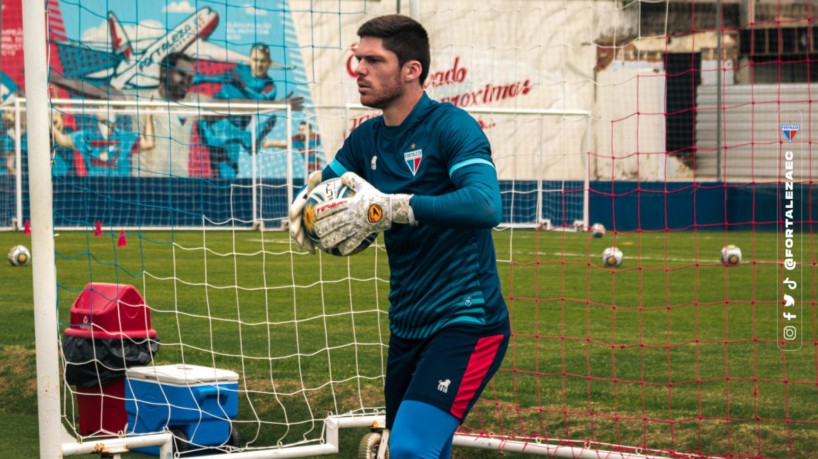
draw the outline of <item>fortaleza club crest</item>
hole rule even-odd
[[[410,151],[404,153],[404,158],[407,165],[414,176],[417,172],[422,159],[422,149],[418,149]],[[414,148],[414,143],[411,147]]]
[[[800,124],[781,124],[781,131],[788,143],[792,143],[793,140],[798,132],[800,128]]]

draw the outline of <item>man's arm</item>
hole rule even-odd
[[[480,161],[456,169],[451,176],[457,190],[443,195],[435,196],[413,196],[410,202],[416,220],[421,223],[430,225],[460,228],[490,228],[498,225],[502,218],[502,202],[496,172],[493,165],[487,161]]]
[[[414,196],[410,203],[418,221],[425,224],[458,228],[490,228],[498,225],[502,217],[502,203],[496,169],[491,160],[491,147],[481,127],[471,116],[462,110],[451,108],[446,116],[438,121],[437,131],[442,143],[443,151],[451,152],[447,158],[449,166],[449,176],[456,190],[443,195],[433,196]]]
[[[81,94],[85,97],[89,98],[109,100],[121,100],[125,99],[125,95],[119,90],[113,87],[101,88],[94,85],[84,80],[79,80],[69,79],[56,72],[51,72],[49,78],[51,83],[62,88]]]
[[[15,175],[15,153],[12,151],[8,151],[3,154],[3,165],[8,175]]]
[[[138,133],[138,142],[140,151],[148,151],[155,148],[155,138],[152,113],[149,112],[144,118],[142,125],[137,127],[140,129]]]
[[[54,142],[63,147],[75,149],[76,147],[75,143],[71,135],[67,134],[63,131],[63,125],[61,116],[55,116],[52,121],[52,134]]]

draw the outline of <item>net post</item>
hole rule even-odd
[[[286,107],[286,120],[287,120],[285,132],[286,132],[286,168],[287,170],[286,175],[287,201],[288,205],[293,202],[294,198],[293,181],[294,178],[293,167],[292,130],[291,117],[292,119],[292,106],[288,103]]]
[[[47,459],[61,457],[59,440],[62,436],[62,418],[60,408],[60,389],[58,327],[56,292],[56,273],[54,255],[52,192],[52,184],[50,166],[48,68],[46,50],[46,19],[45,2],[41,1],[23,2],[23,35],[25,50],[26,111],[29,131],[28,143],[29,186],[32,228],[32,250],[35,255],[32,265],[34,311],[40,458]]]
[[[590,191],[590,169],[591,135],[591,117],[590,114],[585,117],[585,134],[584,139],[585,147],[585,151],[583,156],[586,162],[585,166],[583,200],[583,219],[584,229],[589,229],[590,225],[589,205]]]
[[[17,229],[23,228],[23,204],[22,181],[22,150],[20,128],[21,130],[21,123],[20,119],[22,112],[21,102],[19,98],[15,98],[14,105],[15,127],[15,180],[16,202],[16,215]]]
[[[251,187],[252,225],[263,231],[263,216],[259,210],[259,172],[257,168],[258,152],[262,142],[258,135],[259,130],[259,117],[256,113],[251,122],[252,129],[251,140],[251,147],[252,151],[250,152],[251,160]]]
[[[420,0],[410,0],[409,11],[409,16],[414,19],[420,21],[420,8],[421,10]]]

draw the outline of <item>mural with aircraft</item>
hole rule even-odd
[[[309,140],[294,137],[292,144],[303,149],[304,160],[295,159],[293,172],[296,178],[323,163],[317,126],[310,122],[314,115],[303,62],[287,0],[270,0],[251,6],[244,0],[234,0],[196,8],[190,0],[142,0],[138,2],[111,2],[107,0],[84,0],[79,3],[49,0],[49,38],[52,97],[111,99],[141,99],[155,92],[159,84],[160,67],[164,59],[172,53],[184,53],[193,60],[196,76],[189,94],[200,94],[215,99],[253,98],[257,92],[231,90],[233,86],[242,86],[250,73],[253,46],[263,46],[270,58],[269,68],[263,77],[265,94],[276,96],[258,100],[270,102],[296,99],[303,102],[290,120],[292,134],[303,131],[306,122]],[[228,116],[219,121],[192,125],[190,176],[233,178],[247,177],[253,170],[262,177],[282,177],[286,175],[287,159],[282,147],[286,142],[287,125],[281,113],[257,117],[248,123],[246,118]],[[6,104],[18,93],[24,93],[21,73],[14,75],[0,75],[0,100]],[[60,170],[81,175],[93,169],[94,153],[75,153]],[[95,128],[97,121],[93,116],[66,116],[64,126],[68,134]],[[22,8],[18,2],[4,2],[4,19]],[[134,129],[135,122],[110,119],[117,129]],[[208,160],[217,156],[230,167],[220,167]],[[208,139],[214,139],[218,142],[209,146]]]
[[[81,42],[55,41],[65,76],[71,78],[81,78],[91,83],[103,84],[119,90],[152,88],[158,86],[159,64],[168,54],[176,52],[185,52],[197,61],[217,64],[228,64],[223,68],[229,68],[233,65],[246,63],[249,58],[247,54],[207,41],[219,25],[219,15],[209,7],[204,7],[192,14],[166,33],[153,38],[143,38],[144,46],[137,49],[114,11],[109,11],[107,21],[109,41],[103,48],[95,49],[93,44],[85,44]],[[292,69],[293,67],[274,62],[270,69]]]

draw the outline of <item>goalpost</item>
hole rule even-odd
[[[591,142],[591,114],[588,110],[466,107],[467,111],[483,126],[492,145],[492,153],[500,175],[504,214],[500,228],[534,228],[552,230],[587,231],[589,227],[588,213],[590,186],[589,150]],[[357,104],[347,106],[344,115],[347,125],[351,128],[379,112]]]
[[[26,92],[16,103],[27,119],[27,149],[16,153],[18,181],[0,175],[2,187],[29,185],[15,192],[14,210],[0,209],[0,227],[20,229],[30,218],[33,261],[40,451],[43,458],[86,454],[232,457],[245,458],[355,456],[359,435],[383,425],[383,387],[388,339],[389,271],[382,239],[352,258],[298,253],[285,230],[287,205],[309,171],[324,167],[352,129],[376,113],[358,106],[351,50],[357,26],[370,17],[393,12],[411,13],[429,30],[433,47],[427,94],[470,111],[490,139],[503,195],[504,222],[494,233],[503,294],[511,312],[512,336],[506,360],[455,437],[454,446],[490,450],[462,454],[491,456],[491,450],[569,458],[797,458],[809,455],[818,437],[815,409],[815,275],[813,127],[811,70],[818,51],[811,3],[695,1],[624,2],[615,0],[446,2],[262,0],[105,2],[49,0],[47,20],[42,2],[25,2]],[[214,101],[171,103],[146,101],[158,64],[151,53],[174,40],[194,61],[197,91]],[[162,139],[189,161],[184,175],[147,168],[139,140],[147,111],[188,130]],[[94,131],[86,151],[68,149],[71,167],[56,171],[52,122],[58,112],[71,119],[64,130],[80,143],[83,129]],[[125,97],[127,101],[98,101],[48,85],[49,70]],[[270,85],[251,73],[260,52],[270,57]],[[744,260],[728,267],[719,259],[721,248],[739,245]],[[608,246],[623,250],[623,265],[612,268],[600,256]],[[245,105],[249,96],[269,92],[273,84],[277,97]],[[304,99],[301,110],[277,101],[288,95]],[[111,140],[110,133],[135,144],[130,150]],[[607,232],[587,232],[594,223],[604,224]],[[126,80],[132,64],[141,80]],[[99,138],[96,122],[108,126]]]

